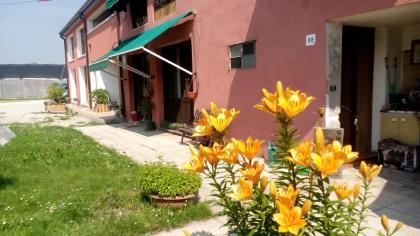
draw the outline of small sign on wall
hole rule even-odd
[[[316,42],[316,34],[310,34],[306,35],[306,46],[315,46]]]

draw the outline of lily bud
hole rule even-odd
[[[184,235],[187,236],[191,236],[191,234],[189,230],[185,229],[183,229]]]
[[[302,215],[305,216],[310,210],[312,206],[312,201],[308,199],[308,200],[305,201],[302,207]]]
[[[401,222],[398,222],[395,228],[395,232],[400,230],[404,224],[404,223],[400,221]]]
[[[381,217],[381,221],[383,228],[387,231],[385,232],[389,232],[389,221],[386,215],[382,215]]]
[[[277,192],[277,188],[275,182],[273,181],[272,180],[269,184],[270,193],[272,197],[276,196]]]
[[[260,180],[260,189],[263,191],[265,191],[266,188],[268,183],[268,180],[266,176],[263,176]]]

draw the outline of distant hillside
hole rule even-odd
[[[59,79],[63,78],[67,78],[67,71],[63,64],[0,64],[0,79],[9,78],[59,78]]]

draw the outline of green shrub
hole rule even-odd
[[[49,84],[47,91],[47,94],[48,98],[52,100],[57,103],[61,102],[64,96],[64,88],[56,84]]]
[[[92,91],[91,97],[92,101],[96,104],[108,104],[110,98],[109,91],[105,89],[94,89],[96,90]]]
[[[184,171],[179,169],[174,165],[166,163],[161,162],[152,163],[146,164],[140,166],[140,173],[139,175],[140,187],[143,193],[148,194],[158,195],[162,197],[168,197],[185,196],[198,193],[199,189],[201,186],[201,179],[196,173],[192,173]]]
[[[141,102],[141,104],[139,108],[142,115],[144,119],[145,120],[151,120],[151,114],[154,106],[150,99],[146,98],[143,98]]]

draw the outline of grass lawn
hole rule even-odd
[[[206,204],[190,205],[181,210],[163,209],[154,208],[145,200],[140,197],[137,178],[139,166],[127,157],[97,143],[74,129],[51,126],[41,127],[33,125],[12,125],[12,130],[18,135],[12,141],[0,149],[0,235],[136,235],[154,231],[178,227],[192,220],[206,219],[212,215]]]

